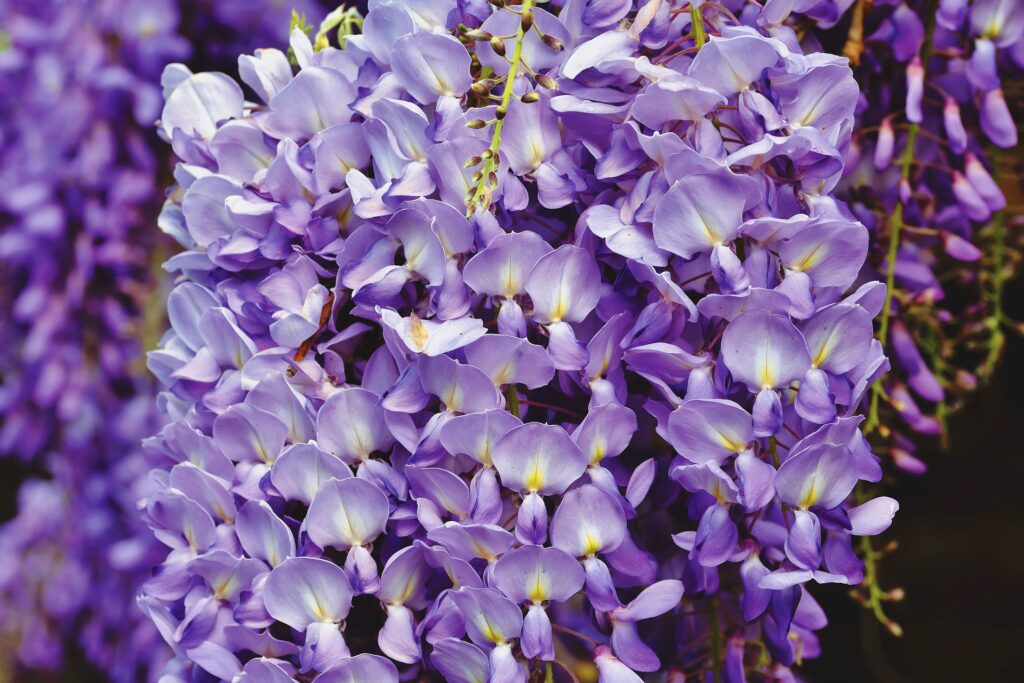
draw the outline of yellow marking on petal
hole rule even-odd
[[[489,439],[486,439],[483,444],[483,447],[479,454],[479,459],[482,464],[489,467],[493,465],[493,462],[491,454],[491,444]]]
[[[407,581],[399,598],[399,599],[391,604],[398,605],[402,605],[410,599],[415,591],[415,587],[412,581]]]
[[[497,386],[500,386],[508,382],[512,375],[512,372],[515,364],[511,357],[492,378],[492,382]]]
[[[336,214],[336,218],[341,228],[346,229],[349,227],[353,214],[353,204],[348,204],[339,209]]]
[[[534,170],[542,164],[544,160],[544,150],[537,143],[536,138],[530,137],[530,158],[532,169],[530,170]]]
[[[595,555],[602,547],[601,541],[590,533],[590,529],[586,527],[583,528],[584,542],[584,555],[589,557]]]
[[[729,450],[738,453],[746,449],[746,444],[743,444],[732,439],[722,431],[715,429],[719,440],[722,445]]]
[[[799,271],[806,271],[816,266],[820,261],[822,256],[823,244],[820,244],[804,255],[796,262],[790,266],[790,270]]]
[[[716,481],[712,490],[711,493],[718,503],[723,504],[730,502],[725,496],[721,486],[720,482]]]
[[[497,644],[504,642],[504,638],[500,632],[496,630],[485,616],[483,616],[484,628],[481,629],[485,638],[492,643]]]
[[[262,442],[257,442],[256,447],[257,454],[260,460],[267,464],[273,464],[273,459],[263,446]]]
[[[476,541],[472,541],[472,548],[474,553],[479,557],[490,561],[495,559],[495,555],[487,550]]]
[[[421,319],[415,314],[410,315],[410,325],[409,329],[412,340],[418,351],[424,350],[429,340],[429,333]]]
[[[594,443],[590,463],[592,465],[597,465],[602,461],[606,454],[606,450],[605,445],[601,439],[597,438]]]
[[[719,241],[706,224],[702,220],[701,226],[706,238],[710,244],[718,245]]]
[[[824,344],[823,343],[818,352],[812,361],[812,367],[817,368],[821,366],[827,359],[834,345],[831,334]]]
[[[513,253],[510,248],[508,251],[508,262],[504,273],[505,287],[505,291],[502,293],[508,298],[513,297],[518,291],[519,287],[514,277],[513,260]]]
[[[539,456],[533,460],[533,467],[525,482],[526,488],[531,492],[537,492],[543,485],[543,473]]]
[[[547,596],[547,588],[543,580],[543,576],[539,570],[534,577],[534,582],[528,594],[528,598],[535,603],[541,603],[548,599]]]
[[[816,485],[816,478],[812,477],[808,488],[798,503],[800,508],[805,509],[812,507],[817,502],[819,495]]]
[[[566,287],[560,287],[556,306],[551,316],[552,322],[556,322],[561,321],[567,311],[569,304],[567,300],[566,291]]]
[[[775,383],[774,374],[766,356],[760,371],[760,381],[762,388],[767,389],[773,388]]]
[[[453,383],[449,388],[442,400],[448,410],[452,411],[457,409],[460,402],[460,395],[458,384]]]
[[[214,589],[215,596],[221,600],[225,599],[231,588],[232,588],[234,575],[232,575],[217,583]]]

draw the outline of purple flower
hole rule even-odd
[[[603,680],[637,681],[639,671],[706,679],[715,670],[740,677],[745,639],[765,645],[758,675],[787,670],[797,658],[793,648],[824,626],[802,583],[857,582],[863,573],[850,537],[883,531],[896,507],[882,497],[852,507],[854,486],[882,475],[859,428],[865,392],[887,365],[870,327],[886,293],[870,283],[856,290],[869,250],[869,232],[834,195],[852,139],[859,89],[845,60],[800,49],[784,21],[790,10],[770,7],[772,36],[716,11],[672,12],[668,3],[584,2],[556,6],[394,1],[376,4],[342,50],[325,34],[292,34],[293,72],[280,52],[243,56],[241,74],[266,105],[241,104],[225,76],[167,70],[166,132],[180,160],[162,225],[186,250],[166,266],[179,277],[169,299],[171,328],[150,360],[164,387],[160,402],[171,423],[148,447],[191,464],[155,468],[146,519],[169,553],[141,598],[188,675],[226,678],[301,674],[321,680],[439,676],[452,681],[527,681],[573,665],[560,654],[586,643]],[[983,203],[997,198],[983,164],[967,177]],[[261,663],[241,665],[258,638],[275,644]],[[712,627],[729,642],[724,657],[708,648]],[[898,149],[894,125],[890,148],[874,155],[885,168]],[[931,115],[929,98],[921,97],[922,123]]]

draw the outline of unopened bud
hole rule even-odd
[[[466,123],[467,128],[473,129],[475,130],[484,128],[487,124],[487,122],[479,119],[473,119]]]
[[[541,74],[536,77],[536,82],[542,87],[552,90],[556,89],[557,85],[555,79],[545,74]]]
[[[471,85],[471,89],[474,94],[481,97],[485,97],[489,94],[490,90],[486,82],[482,81],[476,81]]]
[[[468,169],[476,166],[483,162],[481,156],[474,156],[465,161],[464,168]]]
[[[466,31],[465,35],[473,40],[488,41],[492,40],[494,34],[482,29],[474,29]]]
[[[524,33],[530,30],[533,25],[534,17],[532,7],[522,12],[521,23],[521,28]]]
[[[508,110],[503,106],[501,106],[496,109],[495,114],[495,118],[500,121],[503,120]]]
[[[505,0],[489,0],[490,4],[498,8],[504,8],[505,6]]]
[[[894,621],[889,621],[885,623],[886,627],[893,636],[898,637],[903,636],[903,629],[899,624]]]
[[[521,102],[526,103],[534,103],[540,100],[540,95],[535,91],[529,91],[523,95],[520,99]]]
[[[549,34],[545,34],[541,37],[544,44],[551,48],[557,50],[563,50],[565,45],[563,41],[556,37]]]
[[[471,178],[472,182],[476,183],[480,181],[483,177],[483,175],[481,171],[475,171]]]
[[[486,160],[492,158],[494,155],[493,151],[490,147],[480,154],[481,158]]]
[[[494,52],[500,56],[504,56],[506,52],[504,41],[499,37],[495,36],[490,39],[490,45]]]
[[[886,593],[886,600],[894,602],[899,602],[905,600],[905,592],[903,588],[898,587],[891,590]]]

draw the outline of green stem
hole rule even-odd
[[[990,335],[988,343],[988,351],[983,369],[985,378],[991,378],[1001,355],[1004,344],[1003,324],[1004,320],[1003,303],[1006,234],[1005,225],[1005,212],[999,211],[994,215],[990,225],[992,241],[992,288],[990,299],[992,309],[987,322],[990,329]],[[990,145],[989,154],[996,172],[998,172],[998,158],[996,149]]]
[[[516,389],[516,385],[511,384],[506,387],[505,392],[506,399],[508,410],[514,417],[519,418],[521,417],[520,412],[519,398]]]
[[[546,662],[545,675],[545,683],[554,683],[553,667],[551,662]]]
[[[902,628],[885,614],[883,604],[886,594],[878,584],[877,566],[878,554],[874,549],[869,536],[861,536],[860,541],[861,551],[865,568],[865,576],[863,582],[867,589],[867,607],[871,609],[876,619],[882,624],[895,636],[902,636]]]
[[[895,266],[899,250],[904,210],[902,199],[898,199],[889,224],[889,239],[886,270],[886,296],[881,314],[878,338],[884,350],[886,346],[890,323],[891,307],[895,282]],[[914,160],[916,142],[920,129],[919,123],[911,123],[908,127],[906,143],[899,161],[901,172],[901,186],[909,182]],[[868,418],[864,428],[865,434],[872,431],[879,425],[879,408],[881,393],[881,382],[877,379],[872,387]],[[934,12],[931,11],[924,42],[921,49],[922,68],[926,68],[931,54],[935,23]]]
[[[497,110],[500,114],[494,123],[494,127],[491,143],[489,147],[490,155],[483,163],[480,170],[481,176],[467,203],[467,213],[470,217],[476,210],[488,210],[490,196],[489,179],[491,174],[497,170],[500,161],[499,156],[501,144],[501,135],[504,123],[504,116],[507,111],[513,94],[515,80],[522,62],[522,57],[525,32],[521,22],[516,33],[515,44],[509,66],[500,103]],[[531,10],[535,0],[523,0],[520,13]]]
[[[692,31],[698,52],[707,42],[707,35],[701,10],[695,5],[691,3],[690,11]]]
[[[721,636],[719,629],[719,624],[718,605],[715,597],[711,597],[709,615],[710,619],[711,643],[711,655],[714,683],[721,683],[722,679],[722,669]]]

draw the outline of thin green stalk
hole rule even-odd
[[[987,322],[990,332],[988,343],[988,351],[984,366],[984,376],[988,378],[992,377],[1005,343],[1003,325],[1005,318],[1003,307],[1006,228],[1004,211],[999,211],[993,217],[990,225],[992,242],[992,287],[989,297],[992,309]],[[989,155],[995,169],[998,173],[998,154],[995,146],[990,146]]]
[[[508,410],[514,417],[519,418],[521,417],[519,399],[516,389],[516,385],[511,384],[506,387],[505,392],[506,399]]]
[[[703,19],[702,13],[699,7],[691,3],[690,11],[692,30],[696,46],[698,51],[706,44],[708,39]]]
[[[545,683],[554,683],[553,667],[551,662],[546,662],[545,675]]]
[[[889,239],[886,270],[886,295],[880,321],[878,338],[884,350],[887,343],[891,312],[891,307],[895,282],[895,266],[899,251],[901,232],[904,226],[903,219],[904,210],[902,199],[898,199],[889,224]],[[919,123],[911,123],[908,127],[906,143],[899,161],[901,172],[901,186],[909,182],[916,148],[916,143],[920,128]],[[872,431],[879,425],[879,408],[882,385],[877,379],[872,386],[869,413],[864,429],[866,434]],[[935,24],[934,12],[930,12],[925,39],[921,49],[921,59],[922,65],[926,70],[931,53]]]
[[[865,575],[863,583],[867,587],[866,606],[871,609],[876,619],[887,628],[891,634],[898,637],[902,635],[902,628],[885,614],[883,606],[886,594],[878,584],[877,567],[878,553],[874,550],[869,536],[861,536],[860,541],[862,556],[865,567]]]
[[[515,43],[500,103],[497,110],[499,114],[494,123],[491,143],[489,147],[490,155],[484,161],[480,170],[481,176],[467,203],[467,214],[471,216],[478,209],[486,210],[490,203],[490,177],[498,168],[501,143],[501,135],[504,123],[504,116],[507,111],[513,94],[515,80],[522,62],[522,57],[525,32],[521,22],[516,33]],[[535,0],[523,0],[520,13],[531,10]]]

